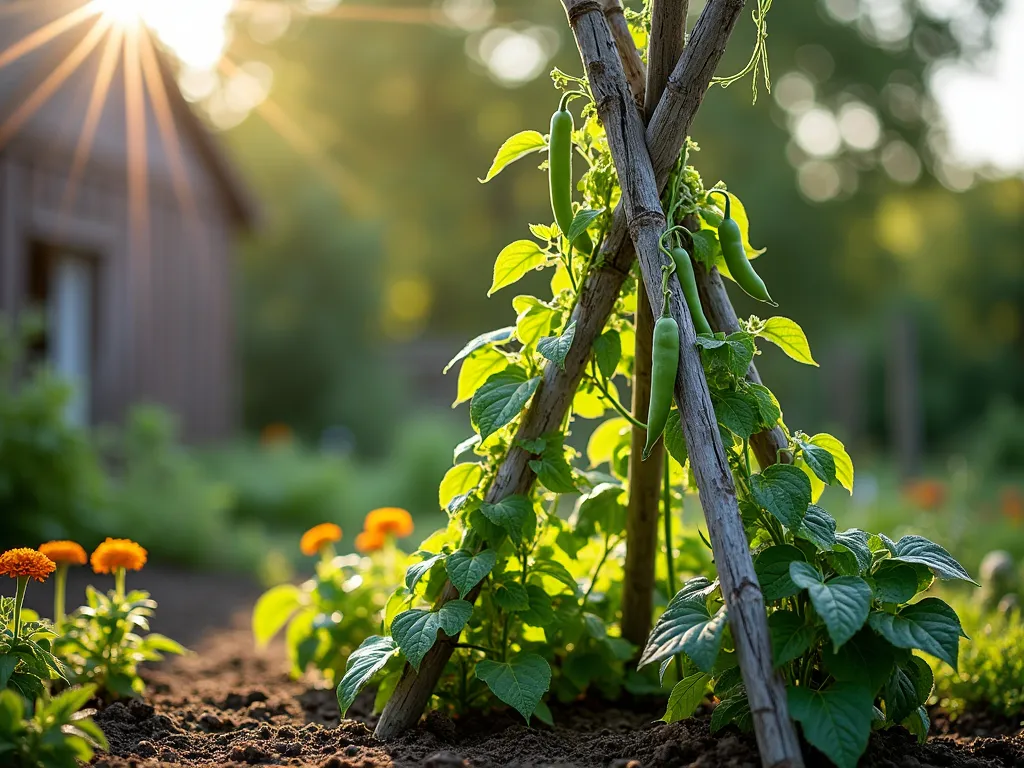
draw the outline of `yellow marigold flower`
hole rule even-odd
[[[374,510],[368,513],[364,521],[365,530],[369,532],[376,532],[382,535],[391,535],[397,538],[406,537],[413,532],[414,527],[412,518],[408,511],[400,508],[387,507]]]
[[[42,553],[32,548],[15,548],[0,554],[0,575],[6,575],[12,578],[22,578],[29,577],[44,582],[48,576],[56,570],[55,562]]]
[[[45,542],[39,546],[39,551],[56,563],[63,563],[71,565],[83,565],[87,563],[88,557],[83,547],[74,541],[62,540]]]
[[[115,539],[109,537],[97,547],[89,559],[95,572],[101,574],[115,572],[119,569],[132,570],[140,570],[147,561],[147,550],[135,542],[128,539]]]
[[[300,549],[303,554],[309,556],[316,555],[325,545],[339,541],[342,537],[342,529],[334,523],[322,523],[311,528],[302,535],[300,543]]]
[[[355,540],[355,546],[356,550],[362,553],[367,554],[381,549],[385,542],[385,538],[383,534],[375,530],[366,530],[359,533]]]

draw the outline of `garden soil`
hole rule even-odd
[[[404,738],[384,743],[372,738],[371,696],[361,695],[350,713],[357,719],[340,720],[334,693],[310,680],[290,680],[283,645],[256,650],[246,624],[253,589],[235,583],[210,604],[206,598],[218,590],[216,580],[201,586],[197,577],[170,578],[153,573],[147,585],[161,603],[158,629],[175,636],[172,615],[185,622],[177,635],[192,638],[205,631],[205,636],[192,644],[195,653],[147,670],[148,694],[144,700],[110,704],[94,716],[110,740],[110,752],[98,756],[93,764],[103,768],[208,767],[262,765],[326,768],[428,767],[567,766],[754,768],[760,764],[753,739],[731,730],[710,736],[708,711],[691,720],[668,725],[659,722],[654,703],[631,702],[615,707],[588,701],[553,709],[556,727],[527,727],[520,718],[502,714],[459,720],[431,715]],[[1014,724],[980,715],[951,723],[937,712],[935,735],[923,746],[901,730],[875,734],[860,766],[987,768],[1024,765],[1024,732]],[[809,767],[829,764],[809,747],[806,753]],[[233,613],[226,612],[226,598],[232,595],[239,600]]]

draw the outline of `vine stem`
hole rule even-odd
[[[596,373],[592,373],[589,378],[612,407],[633,426],[646,431],[647,424],[638,420],[626,409],[624,405],[613,396]]]

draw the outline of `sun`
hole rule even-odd
[[[143,20],[145,7],[149,3],[145,0],[93,0],[93,7],[100,14],[116,24],[127,27],[139,25]]]
[[[226,26],[235,0],[140,0],[92,0],[91,9],[113,24],[127,31],[138,28],[143,25],[153,32],[184,64],[194,69],[209,70],[216,66],[223,54],[228,41]]]

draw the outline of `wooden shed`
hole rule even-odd
[[[232,247],[235,236],[254,222],[254,203],[221,148],[181,94],[162,54],[141,28],[127,34],[94,13],[78,12],[77,22],[62,21],[84,1],[40,0],[10,4],[0,0],[0,313],[11,319],[32,306],[46,310],[47,331],[38,353],[78,386],[67,416],[81,423],[119,422],[133,403],[155,401],[178,414],[186,440],[207,441],[227,437],[236,426],[237,408],[232,293]]]

